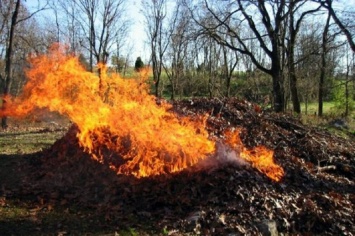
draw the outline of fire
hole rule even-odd
[[[247,149],[243,144],[240,138],[239,134],[241,133],[238,129],[234,131],[230,131],[230,130],[226,132],[226,142],[234,149],[239,152],[239,156],[252,164],[252,166],[267,176],[275,181],[280,181],[284,174],[284,171],[282,167],[278,165],[274,162],[273,157],[274,151],[270,150],[263,146],[258,146],[251,149]]]
[[[84,70],[76,57],[66,55],[62,47],[54,47],[48,55],[37,56],[30,59],[31,67],[26,73],[28,80],[23,93],[18,99],[12,100],[7,99],[7,108],[2,115],[13,116],[19,116],[27,114],[35,108],[47,108],[51,111],[56,111],[70,118],[71,121],[77,125],[80,131],[77,136],[81,146],[97,160],[105,163],[105,149],[122,159],[120,165],[116,165],[117,160],[108,163],[118,173],[132,174],[139,177],[179,171],[196,163],[207,155],[214,152],[215,146],[214,142],[209,140],[207,131],[205,131],[205,118],[196,119],[180,118],[167,110],[172,106],[165,103],[157,106],[155,97],[148,94],[145,81],[146,76],[143,71],[136,79],[123,79],[117,74],[108,75],[104,66],[100,66],[100,77]]]
[[[210,139],[208,133],[205,128],[207,117],[196,117],[192,118],[180,117],[173,113],[169,112],[171,105],[167,103],[157,104],[155,97],[149,94],[146,82],[148,71],[143,71],[134,79],[123,79],[117,74],[109,74],[103,64],[98,66],[100,76],[86,71],[81,65],[77,58],[66,54],[64,47],[54,46],[47,55],[41,55],[30,58],[31,67],[26,73],[28,80],[24,88],[23,94],[17,98],[6,98],[6,109],[0,112],[0,116],[23,116],[38,108],[44,108],[58,112],[67,117],[76,124],[79,130],[77,137],[81,146],[97,161],[108,164],[117,173],[133,175],[137,177],[141,177],[176,172],[192,166],[215,153],[216,143]],[[228,141],[234,146],[242,149],[241,156],[247,160],[252,162],[256,168],[275,180],[279,180],[283,174],[282,169],[272,162],[272,152],[259,147],[251,151],[244,148],[237,134],[233,134]]]

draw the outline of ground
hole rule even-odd
[[[170,175],[139,179],[115,174],[106,166],[94,161],[80,147],[76,139],[76,128],[70,122],[55,115],[46,121],[39,118],[23,121],[11,121],[9,130],[0,132],[0,235],[181,235],[254,235],[258,234],[309,235],[353,235],[355,231],[353,217],[354,213],[355,193],[354,175],[355,151],[354,138],[349,131],[345,137],[340,137],[326,130],[306,126],[293,117],[261,111],[259,107],[248,102],[234,99],[222,100],[195,99],[175,102],[172,111],[185,116],[208,113],[207,127],[210,134],[220,137],[225,129],[236,127],[243,129],[241,138],[247,147],[263,145],[275,151],[274,160],[284,168],[286,174],[280,182],[272,181],[249,164],[238,165],[227,163],[220,163],[216,166],[200,170],[188,170]]]

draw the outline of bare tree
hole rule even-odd
[[[221,58],[221,47],[210,37],[206,37],[202,39],[204,40],[203,48],[203,62],[201,68],[205,74],[208,78],[208,83],[207,85],[209,97],[212,98],[215,96],[216,89],[218,88],[217,83],[218,68],[220,64]]]
[[[289,23],[288,21],[289,28],[287,46],[287,61],[289,78],[290,86],[291,97],[293,106],[293,111],[297,113],[301,112],[300,100],[298,94],[297,83],[297,79],[295,65],[296,67],[295,54],[295,48],[296,46],[298,33],[301,27],[302,22],[307,15],[317,12],[320,8],[320,6],[316,7],[318,8],[302,11],[302,7],[306,4],[306,0],[292,0],[289,4]],[[295,18],[298,11],[300,16],[296,20]]]
[[[320,70],[321,68],[319,80],[318,95],[318,116],[322,116],[323,114],[323,106],[324,86],[324,82],[326,74],[326,58],[328,50],[328,44],[329,38],[328,40],[329,29],[331,16],[328,12],[328,15],[324,29],[322,37],[322,41],[321,60],[321,65]]]
[[[322,33],[319,29],[323,26],[319,23],[312,24],[307,22],[304,29],[299,33],[299,39],[297,45],[297,50],[295,50],[295,55],[297,63],[295,63],[297,78],[298,76],[298,90],[301,98],[305,105],[305,114],[308,114],[308,106],[309,102],[315,101],[318,96],[319,73],[320,69],[319,56],[321,53],[321,49]]]
[[[342,21],[341,20],[336,12],[333,7],[333,0],[318,0],[318,2],[320,2],[322,6],[328,10],[329,14],[340,29],[344,34],[346,37],[352,51],[355,52],[355,46],[354,37],[353,35],[346,24]]]
[[[161,80],[161,75],[163,67],[163,58],[169,44],[169,38],[171,37],[172,31],[168,32],[165,27],[165,25],[167,22],[167,0],[144,0],[143,3],[144,10],[143,11],[145,17],[145,21],[147,28],[147,34],[151,52],[151,60],[152,64],[153,76],[155,87],[155,95],[160,98],[159,87]]]
[[[281,57],[281,47],[284,45],[281,37],[281,29],[288,13],[285,0],[277,1],[245,1],[239,0],[231,2],[229,0],[222,9],[222,2],[218,1],[218,8],[217,4],[213,5],[209,1],[205,0],[202,7],[207,10],[207,14],[199,17],[196,13],[196,9],[191,9],[191,13],[197,24],[199,24],[205,33],[209,35],[219,43],[243,54],[248,55],[258,69],[270,75],[273,79],[273,91],[274,109],[277,113],[283,111],[285,106],[284,97]],[[246,42],[252,39],[256,39],[261,48],[267,57],[269,62],[266,66],[262,61],[259,61],[255,54],[251,51]],[[252,38],[244,38],[242,27],[249,27],[253,34]],[[213,22],[204,20],[208,18],[214,18]],[[235,40],[239,43],[237,45],[230,43]]]
[[[352,96],[350,94],[350,86],[349,84],[352,80],[354,83],[354,75],[351,77],[350,73],[354,73],[353,70],[354,60],[355,54],[354,52],[350,53],[353,55],[349,55],[348,50],[346,50],[346,63],[345,82],[345,109],[344,116],[348,117],[352,109],[351,106],[351,100]]]
[[[71,0],[69,1],[63,0],[53,1],[53,7],[58,8],[67,16],[68,28],[59,30],[70,39],[73,51],[79,43],[88,53],[90,69],[88,70],[93,71],[93,65],[100,63],[107,64],[110,54],[113,54],[115,45],[117,47],[117,41],[123,42],[128,30],[129,22],[126,16],[126,0]]]
[[[272,77],[273,108],[276,112],[280,112],[284,110],[286,106],[285,93],[285,82],[284,78],[289,72],[290,91],[292,99],[294,110],[299,113],[300,111],[300,104],[297,89],[297,78],[295,72],[294,49],[296,45],[297,35],[302,25],[302,22],[307,15],[317,12],[321,5],[314,7],[304,0],[297,0],[287,1],[283,0],[277,1],[272,0],[264,1],[239,0],[233,1],[200,0],[200,6],[190,7],[192,17],[201,28],[201,33],[208,35],[222,45],[247,56],[256,68]],[[263,57],[255,50],[255,46],[262,50]]]
[[[171,99],[174,100],[177,91],[181,89],[182,85],[181,83],[181,79],[184,75],[184,71],[185,61],[187,56],[188,50],[188,45],[191,41],[191,32],[189,28],[191,26],[191,22],[189,18],[186,18],[186,14],[188,13],[184,7],[178,2],[175,7],[172,17],[170,21],[169,27],[172,33],[170,38],[170,42],[168,46],[166,56],[165,63],[162,64],[165,72],[170,82],[170,87]]]
[[[239,56],[237,51],[232,50],[229,48],[225,46],[222,46],[222,52],[223,60],[222,69],[223,67],[222,77],[226,80],[225,83],[226,88],[225,89],[225,96],[228,97],[230,96],[231,81],[232,79],[233,73],[235,70],[239,62]]]

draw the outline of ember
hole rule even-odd
[[[145,81],[149,72],[144,71],[139,74],[136,79],[123,79],[117,74],[108,75],[105,66],[99,64],[100,77],[84,70],[76,57],[66,55],[63,47],[56,46],[52,48],[49,54],[30,58],[31,69],[27,71],[28,81],[21,97],[11,100],[7,98],[9,104],[2,115],[15,116],[26,115],[36,108],[47,108],[52,111],[56,111],[66,116],[78,126],[79,131],[77,135],[80,144],[87,153],[91,154],[92,158],[102,163],[105,162],[117,173],[132,175],[140,177],[177,172],[192,166],[215,152],[215,143],[209,135],[206,129],[206,115],[202,114],[198,117],[179,116],[175,113],[167,111],[173,106],[163,102],[157,106],[155,97],[149,94]],[[257,169],[275,181],[279,181],[283,175],[283,169],[275,164],[272,159],[273,152],[263,147],[257,147],[252,150],[247,150],[239,138],[238,133],[232,133],[227,141],[233,148],[240,150],[240,156],[249,162]]]

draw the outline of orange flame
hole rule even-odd
[[[210,153],[214,153],[215,143],[208,139],[208,134],[205,128],[205,123],[202,118],[193,120],[179,117],[167,111],[171,106],[165,103],[157,105],[154,96],[149,95],[146,88],[145,78],[138,75],[139,79],[123,79],[117,74],[108,75],[104,66],[100,65],[100,78],[94,74],[84,70],[77,58],[65,55],[61,47],[54,47],[49,54],[31,58],[31,69],[27,71],[28,82],[25,87],[23,95],[18,100],[8,101],[6,111],[1,115],[14,116],[20,116],[28,113],[36,107],[47,108],[52,111],[57,111],[69,117],[79,128],[78,138],[80,143],[87,152],[91,153],[94,158],[101,162],[105,161],[102,147],[124,159],[123,165],[118,166],[110,162],[111,167],[119,173],[132,174],[139,177],[179,171],[196,163]]]
[[[234,131],[226,131],[226,142],[234,149],[239,152],[239,156],[252,164],[252,166],[270,178],[275,181],[280,181],[284,175],[284,171],[282,167],[278,165],[274,162],[273,157],[274,151],[270,150],[263,146],[258,146],[251,149],[247,149],[243,144],[240,138],[239,133],[240,135],[240,130],[238,129]]]
[[[172,106],[166,103],[157,104],[154,96],[148,94],[146,81],[149,69],[140,71],[136,79],[123,79],[117,74],[108,74],[104,65],[98,65],[100,76],[86,71],[80,64],[78,58],[66,54],[64,48],[57,45],[52,47],[49,54],[30,58],[31,68],[26,72],[28,81],[21,96],[15,99],[6,96],[6,109],[0,111],[0,116],[23,116],[38,108],[46,108],[52,111],[56,111],[67,117],[80,128],[77,136],[80,144],[93,158],[100,162],[106,162],[118,173],[129,174],[140,177],[180,171],[197,163],[214,153],[216,146],[215,142],[209,139],[205,126],[207,117],[198,117],[192,118],[180,117],[168,111]],[[272,151],[259,147],[251,151],[244,148],[237,133],[231,133],[228,137],[228,141],[232,147],[241,148],[241,156],[252,163],[258,169],[274,180],[279,180],[283,173],[283,169],[272,162]]]

